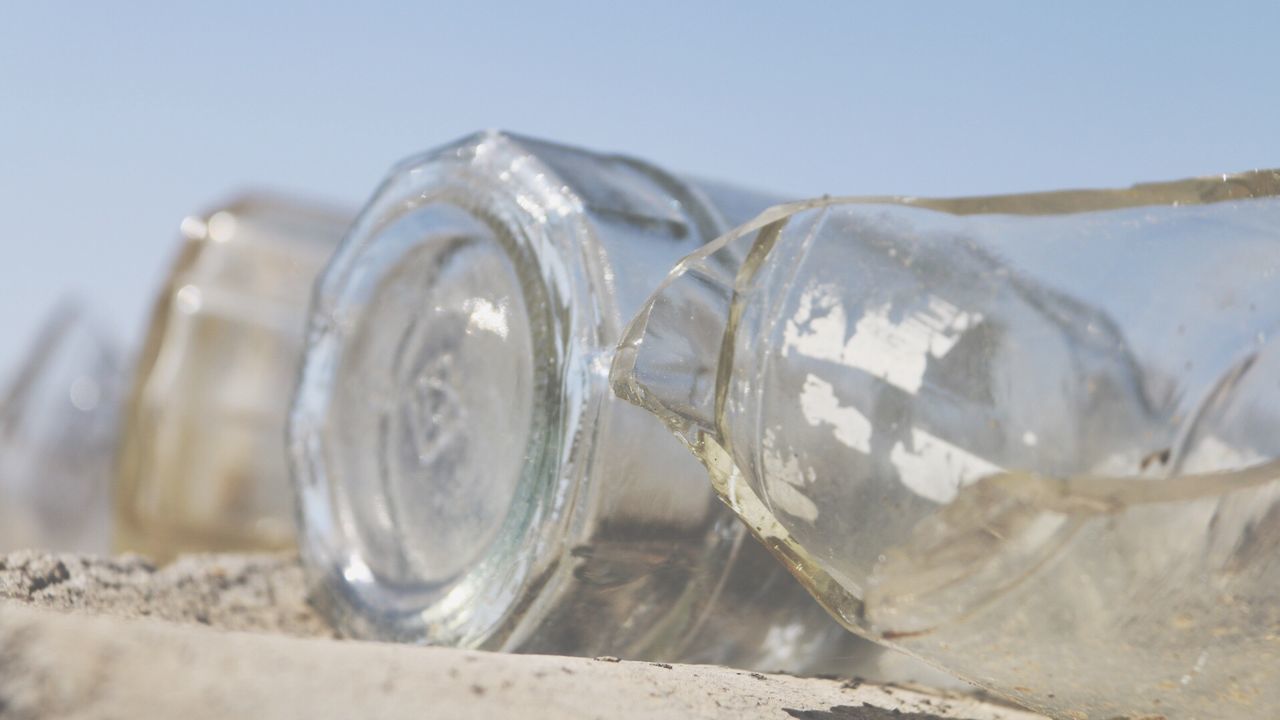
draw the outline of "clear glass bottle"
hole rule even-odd
[[[67,300],[59,304],[41,327],[31,348],[0,396],[0,553],[20,549],[43,549],[67,552],[103,553],[109,549],[111,510],[109,489],[125,370],[123,357],[115,338],[78,301]]]
[[[284,428],[300,359],[311,286],[339,242],[350,217],[328,207],[256,193],[245,196],[201,217],[189,218],[182,223],[183,245],[154,307],[125,412],[117,474],[117,549],[143,552],[162,562],[181,552],[293,548],[294,508],[285,455]]]
[[[301,551],[321,603],[342,630],[355,636],[499,650],[713,662],[772,669],[849,668],[870,658],[865,641],[853,642],[755,542],[708,488],[701,469],[651,416],[613,397],[606,382],[611,355],[624,324],[676,260],[769,204],[770,198],[679,178],[649,164],[490,131],[409,159],[394,169],[363,211],[317,287],[305,364],[289,431],[301,509]]]
[[[720,495],[846,627],[1055,717],[1271,718],[1280,713],[1280,218],[1280,172],[1262,171],[1122,189],[947,200],[908,198],[826,198],[774,208],[682,261],[629,326],[611,374],[617,393],[657,414],[703,460]]]

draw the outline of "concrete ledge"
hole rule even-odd
[[[0,679],[0,718],[224,718],[489,718],[665,718],[861,720],[967,718],[973,720],[1032,720],[1041,716],[972,699],[889,686],[761,674],[707,666],[675,666],[614,660],[503,654],[333,640],[302,600],[295,564],[283,557],[193,559],[158,571],[133,558],[105,561],[24,554],[0,558]]]

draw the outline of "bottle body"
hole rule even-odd
[[[690,184],[640,160],[598,154],[500,133],[483,133],[403,162],[370,201],[318,286],[307,356],[290,426],[291,449],[302,511],[302,554],[322,605],[348,634],[487,649],[715,662],[774,669],[849,666],[850,643],[774,562],[757,547],[705,484],[701,470],[652,417],[614,398],[606,385],[610,357],[624,322],[677,259],[767,204],[769,199],[714,186]]]
[[[283,443],[285,420],[299,360],[311,285],[340,239],[348,217],[328,208],[267,196],[246,196],[202,217],[183,222],[183,245],[155,305],[125,412],[117,474],[117,547],[166,560],[181,552],[292,548],[293,544],[293,506]]]
[[[28,354],[0,396],[0,552],[38,548],[64,552],[103,553],[109,551],[111,520],[110,483],[126,364],[116,341],[77,301],[63,301],[43,325]]]
[[[1274,672],[1275,568],[1277,500],[1276,331],[1280,329],[1280,206],[1276,173],[1263,172],[1126,189],[956,200],[826,199],[776,208],[683,262],[630,325],[612,372],[619,393],[658,414],[703,459],[723,497],[847,627],[1042,711],[1063,717],[1173,714],[1200,717],[1269,716],[1280,704]],[[699,353],[669,340],[690,335],[715,337]]]

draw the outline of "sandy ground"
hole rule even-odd
[[[1040,716],[965,697],[847,680],[805,679],[705,666],[685,666],[597,659],[501,654],[338,640],[306,603],[300,569],[291,557],[270,555],[188,557],[159,571],[136,556],[106,559],[20,553],[0,557],[0,718],[308,718],[586,718],[667,718],[861,720],[968,718],[974,720],[1035,720]]]
[[[131,618],[148,618],[205,625],[226,630],[272,633],[305,637],[334,637],[333,631],[306,601],[302,570],[293,556],[271,554],[186,556],[159,570],[144,558],[133,555],[104,558],[24,552],[0,556],[0,598],[24,602],[41,608],[76,613],[101,614]]]

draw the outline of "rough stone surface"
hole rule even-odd
[[[286,554],[186,556],[159,570],[139,556],[129,555],[111,558],[20,552],[0,557],[0,598],[17,600],[56,610],[133,617],[152,617],[165,620],[203,624],[223,629],[278,633],[299,636],[333,636],[333,631],[306,601],[302,572],[296,558]]]
[[[1039,716],[970,698],[867,683],[770,675],[706,666],[685,666],[597,659],[501,654],[336,640],[305,604],[300,573],[294,560],[281,556],[188,558],[159,571],[138,559],[89,560],[72,556],[0,555],[0,718],[146,719],[151,718],[331,718],[512,717],[537,719],[678,717],[698,719],[925,720],[1036,720]]]

